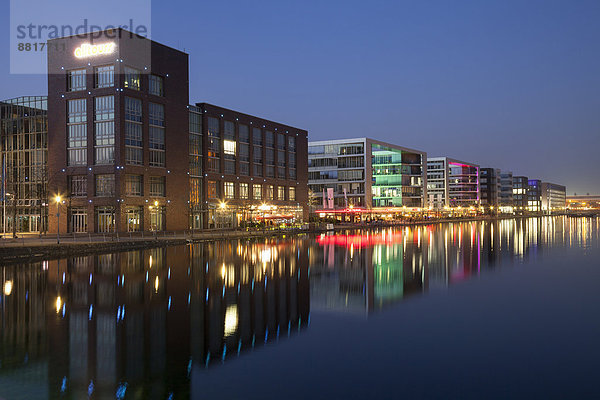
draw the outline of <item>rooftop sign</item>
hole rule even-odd
[[[98,45],[83,44],[75,49],[74,53],[75,57],[80,58],[85,58],[105,54],[109,54],[114,52],[116,46],[114,42],[107,42],[109,43],[97,44]]]

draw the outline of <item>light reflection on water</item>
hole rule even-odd
[[[230,241],[98,255],[0,267],[2,282],[2,329],[0,335],[0,398],[151,398],[186,397],[190,395],[190,376],[192,372],[216,367],[252,353],[262,346],[293,339],[310,325],[310,311],[341,313],[365,316],[391,306],[408,296],[444,288],[495,269],[542,258],[556,249],[586,250],[599,245],[600,219],[555,217],[432,225],[249,241]]]
[[[553,248],[574,248],[583,249],[598,244],[600,220],[590,218],[545,217],[538,218],[456,223],[407,227],[400,229],[387,228],[376,231],[354,231],[341,234],[321,234],[316,239],[318,246],[311,250],[310,258],[311,272],[311,309],[368,314],[412,294],[442,288],[503,265],[526,262],[530,259],[535,259]]]

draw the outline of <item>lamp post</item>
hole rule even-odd
[[[60,244],[60,205],[61,197],[58,193],[55,198],[56,203],[57,207],[57,215],[56,213],[57,221],[57,244]]]

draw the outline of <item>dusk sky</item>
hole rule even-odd
[[[446,156],[513,171],[513,173],[567,185],[568,194],[600,194],[600,176],[597,168],[600,138],[600,1],[295,1],[153,1],[152,39],[190,54],[190,103],[207,102],[309,130],[309,140],[317,140],[366,136],[425,151],[431,156]],[[46,77],[9,74],[9,1],[1,0],[0,21],[3,31],[0,42],[0,98],[47,94]]]

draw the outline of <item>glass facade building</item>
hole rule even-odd
[[[557,212],[563,212],[566,208],[566,188],[565,186],[547,182],[541,182],[541,208],[543,212],[547,214],[551,214]]]
[[[351,208],[368,210],[402,208],[425,208],[426,192],[426,153],[367,138],[309,142],[308,161],[310,201],[314,209],[334,210]]]
[[[48,151],[47,96],[29,96],[0,101],[0,174],[1,178],[0,195],[0,216],[0,230],[10,233],[33,232],[43,232],[47,231],[48,201],[48,184],[52,177],[48,175],[47,164]]]
[[[480,169],[479,165],[445,157],[438,157],[427,159],[427,181],[430,207],[438,210],[447,207],[471,207],[480,205]]]
[[[541,199],[542,193],[542,181],[535,179],[528,180],[527,197],[527,211],[534,213],[539,213],[542,209]]]
[[[509,213],[513,213],[514,209],[513,202],[513,173],[510,171],[501,171],[500,178],[500,186],[499,201],[499,205],[501,212]]]
[[[480,168],[480,181],[481,203],[487,213],[489,211],[491,212],[499,206],[499,200],[501,189],[501,174],[500,169],[490,168]]]
[[[528,199],[529,179],[524,176],[513,176],[513,205],[515,214],[521,215],[527,212],[528,206]]]

